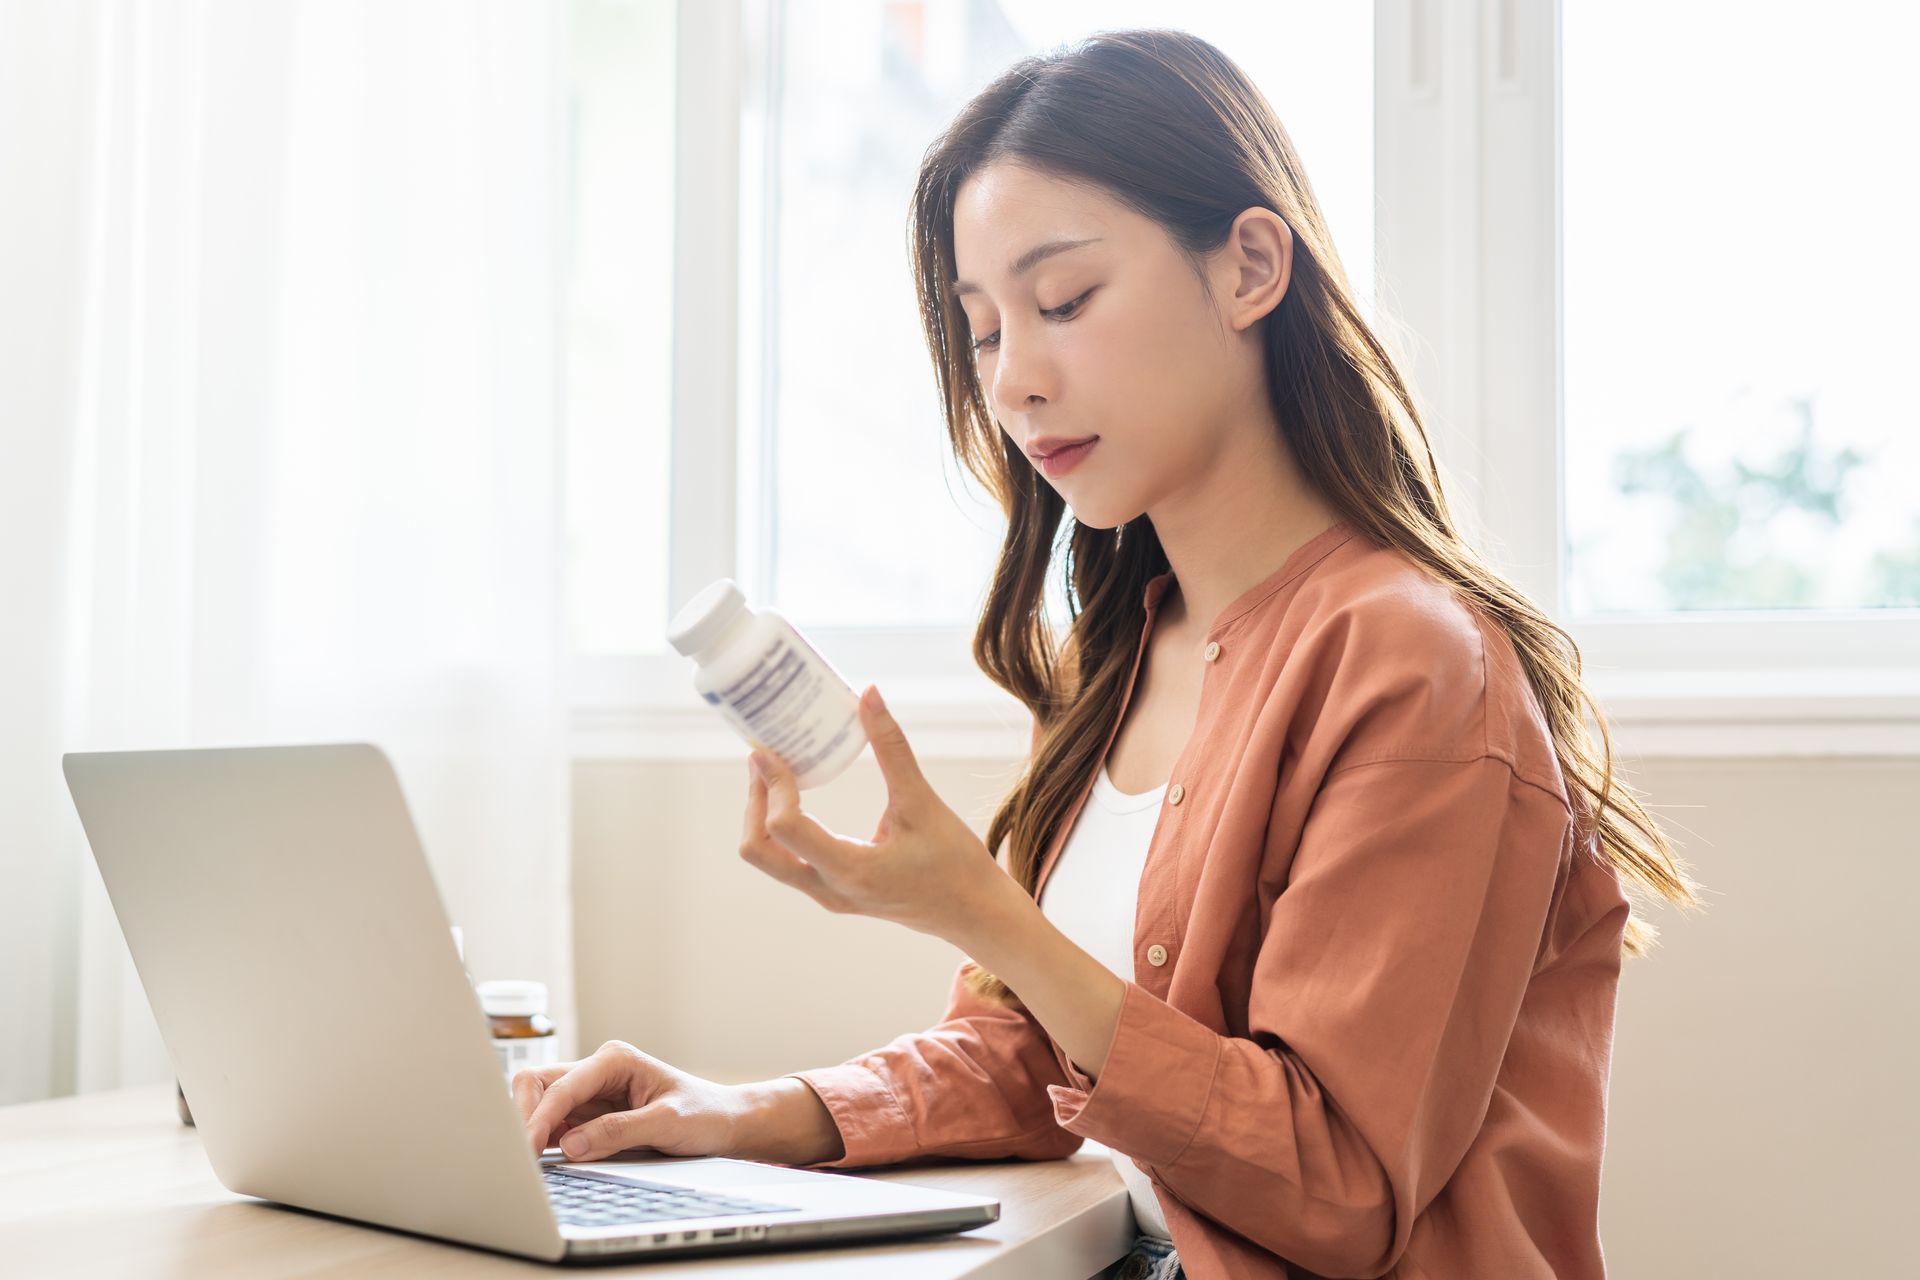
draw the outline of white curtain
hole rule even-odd
[[[561,23],[554,5],[506,0],[0,0],[0,1026],[0,1102],[170,1078],[170,1068],[60,774],[62,751],[370,739],[389,751],[475,976],[547,980],[562,1029],[570,1027],[567,768],[558,660],[561,641],[557,277],[564,136]]]

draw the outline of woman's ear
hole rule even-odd
[[[1284,221],[1273,211],[1256,205],[1238,215],[1219,254],[1220,272],[1231,291],[1222,305],[1225,319],[1235,333],[1243,331],[1277,308],[1290,286],[1294,234]]]

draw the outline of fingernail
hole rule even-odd
[[[871,690],[872,705],[875,710],[886,711],[886,705],[876,685]]]
[[[755,775],[762,778],[766,777],[766,771],[758,751],[749,754],[749,763]]]
[[[583,1135],[577,1132],[566,1134],[560,1144],[564,1152],[570,1156],[577,1158],[585,1154],[589,1146],[588,1142]]]

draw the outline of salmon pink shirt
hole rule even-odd
[[[1597,1218],[1613,1022],[1628,904],[1617,876],[1574,831],[1567,791],[1541,711],[1506,633],[1401,554],[1342,519],[1219,613],[1207,633],[1197,722],[1170,775],[1139,883],[1130,981],[1098,1080],[1080,1071],[1025,1006],[998,1007],[971,995],[956,972],[942,1021],[838,1065],[799,1072],[832,1113],[846,1154],[815,1167],[864,1167],[931,1157],[1048,1159],[1070,1155],[1089,1137],[1131,1158],[1151,1183],[1186,1273],[1193,1280],[1286,1280],[1389,1276],[1417,1280],[1597,1280],[1605,1274]],[[1042,857],[1042,886],[1091,788],[1091,778]],[[1140,655],[1172,572],[1146,585]]]

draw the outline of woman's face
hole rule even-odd
[[[968,319],[983,391],[1000,425],[1085,525],[1109,529],[1151,510],[1165,496],[1197,484],[1232,454],[1233,431],[1270,430],[1257,325],[1245,306],[1223,312],[1161,227],[1098,190],[1004,162],[981,168],[957,192],[954,214],[955,290]],[[1210,276],[1217,297],[1231,299],[1242,284],[1243,267],[1223,249]],[[1075,441],[1096,438],[1065,468],[1035,459],[1047,440]],[[1043,247],[1065,242],[1076,246],[1035,257]],[[1260,314],[1277,304],[1285,280],[1264,304]]]

